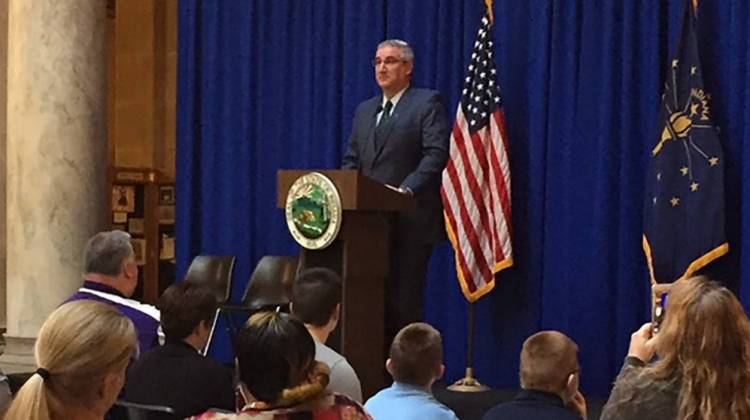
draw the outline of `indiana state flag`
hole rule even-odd
[[[658,137],[652,151],[648,174],[644,207],[644,228],[643,245],[653,283],[669,283],[688,277],[717,258],[727,253],[729,248],[725,235],[724,194],[724,157],[717,130],[712,122],[709,105],[710,95],[704,90],[694,25],[694,10],[687,1],[681,37],[677,55],[671,60],[661,104]]]

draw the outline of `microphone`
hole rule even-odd
[[[382,104],[379,104],[374,113],[374,116],[377,116],[382,110],[383,112],[383,108]]]

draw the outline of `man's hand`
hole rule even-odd
[[[650,322],[645,324],[638,330],[631,335],[630,347],[629,349],[628,356],[637,358],[647,364],[653,357],[655,353],[655,338],[652,333],[652,325]]]
[[[406,195],[411,196],[413,197],[414,195],[413,191],[408,187],[404,186],[400,186],[398,189],[399,192]]]
[[[587,419],[587,403],[584,396],[579,390],[567,404],[568,408],[569,408],[575,412],[584,419]]]

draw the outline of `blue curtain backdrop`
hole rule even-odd
[[[649,283],[641,248],[642,196],[648,153],[659,134],[656,119],[669,54],[676,48],[684,2],[680,0],[601,0],[597,2],[533,0],[495,0],[496,57],[508,126],[512,172],[515,267],[499,273],[497,288],[477,305],[476,367],[482,380],[493,386],[516,387],[518,355],[523,340],[538,329],[561,329],[580,345],[584,391],[596,395],[606,395],[625,354],[631,332],[649,317]],[[238,255],[233,297],[240,297],[256,261],[266,254],[295,254],[298,249],[287,232],[282,211],[276,208],[276,170],[284,168],[337,168],[347,139],[355,105],[379,92],[369,63],[378,41],[396,36],[413,44],[417,55],[414,85],[440,89],[449,100],[449,112],[454,115],[468,58],[484,8],[482,0],[317,0],[257,0],[253,1],[181,0],[179,17],[177,234],[179,274],[197,253]],[[742,226],[750,216],[750,184],[741,181],[750,175],[750,134],[745,131],[750,118],[750,80],[748,76],[750,19],[746,0],[702,1],[698,25],[704,80],[726,153],[727,221],[731,252],[711,269],[737,292],[745,305],[750,305],[750,247]],[[466,306],[455,277],[452,251],[446,242],[438,249],[431,263],[427,290],[427,319],[444,333],[448,381],[461,377],[465,366]]]

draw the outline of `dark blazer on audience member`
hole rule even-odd
[[[211,408],[218,408],[234,411],[235,407],[234,385],[232,371],[214,360],[200,355],[192,346],[182,341],[167,341],[164,346],[158,347],[144,354],[129,368],[125,388],[125,401],[156,405],[168,406],[174,409],[179,418],[186,417],[204,412]]]
[[[575,412],[564,406],[563,402],[559,396],[545,392],[533,390],[522,390],[513,400],[496,406],[487,412],[482,420],[514,420],[518,419],[531,420],[581,420],[581,417]]]

